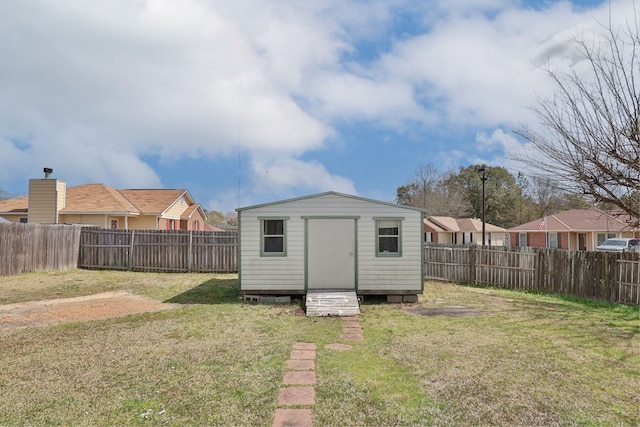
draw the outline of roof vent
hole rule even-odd
[[[47,179],[51,177],[49,176],[53,173],[53,169],[51,168],[46,168],[46,166],[43,170],[43,171],[45,175],[45,179]]]

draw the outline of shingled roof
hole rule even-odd
[[[86,184],[67,188],[65,208],[60,211],[60,213],[67,214],[92,213],[113,213],[140,214],[144,212],[132,203],[117,190],[103,184]]]
[[[530,232],[549,231],[553,232],[604,231],[620,231],[628,229],[628,225],[619,218],[597,208],[590,208],[588,209],[576,209],[564,211],[531,221],[526,223],[509,229],[509,231],[522,232]]]
[[[25,196],[20,198],[0,200],[0,212],[17,214],[18,213],[28,213],[28,198]]]
[[[131,215],[160,215],[181,197],[185,195],[188,202],[192,204],[184,214],[190,215],[201,206],[194,203],[186,190],[182,189],[134,189],[118,190],[103,184],[84,184],[79,186],[67,187],[66,192],[66,201],[65,208],[60,211],[61,214],[88,214],[113,213]],[[28,196],[12,199],[0,200],[0,213],[28,213]]]
[[[425,224],[438,227],[440,230],[436,229],[436,231],[453,232],[467,232],[482,231],[482,221],[475,218],[456,218],[440,216],[431,216],[425,219]],[[485,223],[485,231],[492,232],[506,232],[507,230],[489,223]]]

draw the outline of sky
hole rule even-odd
[[[530,107],[539,99],[551,96],[554,89],[545,69],[562,70],[577,64],[574,38],[597,37],[609,21],[619,25],[636,16],[633,0],[583,1],[521,0],[357,0],[108,0],[3,0],[0,7],[0,190],[15,196],[26,195],[30,178],[43,178],[43,167],[53,168],[53,177],[66,181],[68,186],[99,182],[117,188],[184,188],[206,209],[225,213],[241,207],[328,191],[334,191],[390,202],[394,201],[397,187],[410,182],[419,166],[431,165],[444,172],[475,164],[505,167],[515,174],[520,166],[510,160],[511,154],[526,148],[512,131],[521,125],[538,126]]]

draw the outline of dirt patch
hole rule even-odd
[[[122,291],[118,291],[73,298],[36,301],[4,305],[0,306],[0,330],[39,326],[121,317],[133,314],[158,311],[174,307],[176,305],[163,303],[152,299]]]
[[[416,315],[425,316],[459,317],[478,316],[486,314],[485,312],[473,308],[456,306],[449,307],[414,307],[405,309],[406,312]]]

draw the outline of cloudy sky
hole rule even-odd
[[[505,154],[520,147],[511,129],[521,123],[536,125],[527,107],[552,90],[543,68],[560,69],[576,62],[571,39],[597,34],[610,19],[617,24],[634,16],[633,0],[520,1],[516,0],[356,0],[106,0],[3,0],[0,9],[0,188],[15,195],[26,195],[29,178],[41,178],[43,166],[54,168],[54,176],[72,185],[100,182],[119,188],[185,188],[207,209],[226,212],[243,206],[331,190],[388,201],[394,200],[396,188],[410,180],[419,165],[432,164],[443,171],[478,163],[506,166],[517,172]]]

